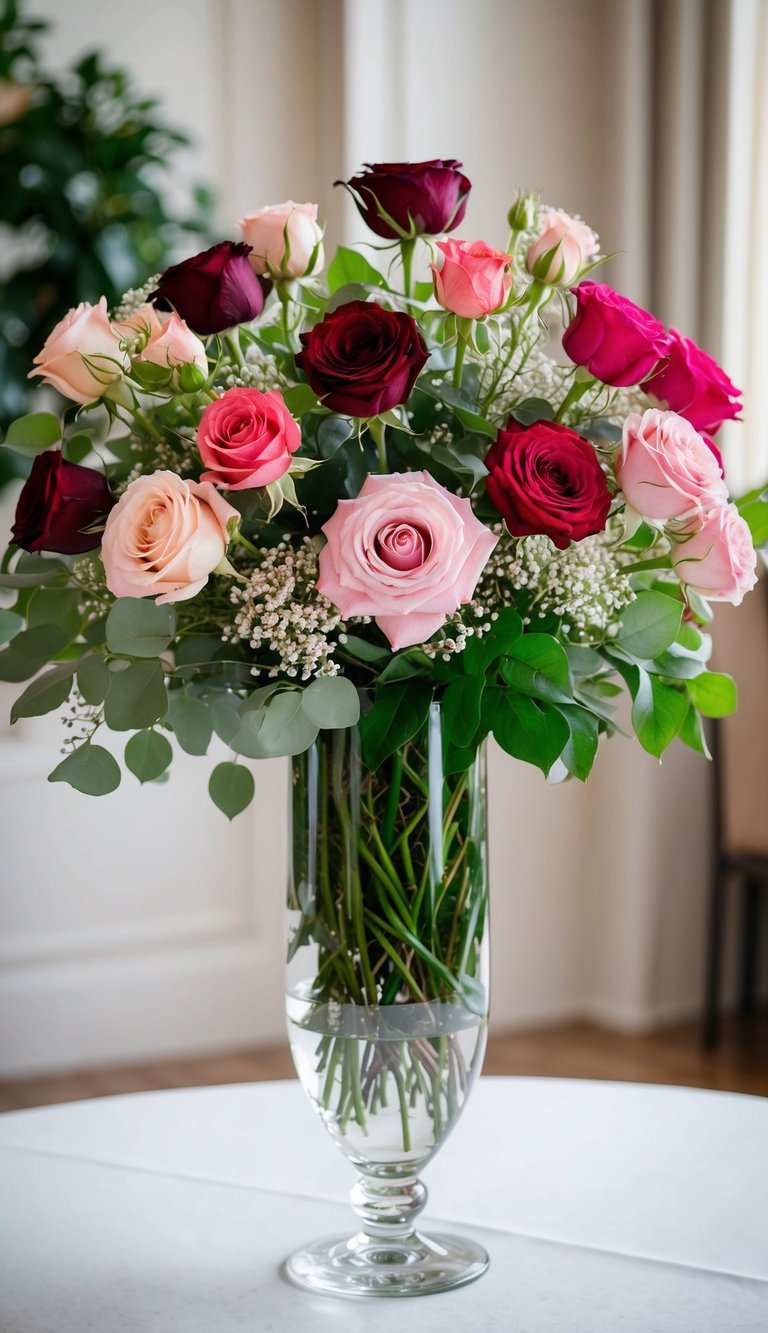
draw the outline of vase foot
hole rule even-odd
[[[404,1297],[438,1293],[477,1279],[488,1269],[489,1259],[483,1247],[474,1241],[459,1236],[442,1234],[427,1236],[415,1231],[403,1237],[378,1239],[361,1232],[352,1238],[338,1237],[318,1241],[298,1251],[286,1263],[286,1273],[295,1284],[315,1292],[341,1296]]]

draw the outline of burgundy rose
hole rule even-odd
[[[407,401],[418,375],[428,359],[429,353],[413,318],[407,314],[390,311],[374,303],[354,301],[338,307],[301,338],[304,350],[296,355],[296,364],[303,369],[312,388],[330,410],[359,418],[371,418]]]
[[[607,385],[623,387],[639,384],[646,378],[665,354],[667,337],[664,325],[651,314],[605,284],[585,281],[572,290],[577,302],[577,310],[562,339],[562,345],[572,362],[587,369],[593,376]]]
[[[485,460],[489,474],[486,480],[488,495],[503,517],[512,536],[543,534],[549,536],[558,548],[565,549],[569,543],[604,530],[611,502],[607,482],[593,446],[569,427],[544,420],[525,428],[511,418],[506,429],[500,431]]]
[[[366,163],[363,171],[346,182],[334,182],[344,185],[352,195],[361,215],[371,230],[385,239],[396,240],[422,234],[436,235],[452,231],[463,219],[472,182],[460,172],[461,163],[454,160],[435,159],[419,163]]]
[[[100,544],[100,529],[115,503],[102,473],[65,460],[59,450],[52,450],[35,456],[30,474],[22,489],[17,505],[12,533],[13,542],[27,551],[49,551],[62,554],[78,554],[92,550]]]
[[[159,309],[176,311],[196,334],[206,336],[254,319],[262,312],[265,298],[265,287],[255,274],[248,259],[252,247],[241,242],[225,241],[165,270],[151,299]]]
[[[668,408],[687,418],[698,432],[716,432],[725,420],[737,419],[742,406],[741,393],[717,363],[691,339],[686,338],[671,327],[665,352],[667,359],[645,384],[644,389],[666,404]]]

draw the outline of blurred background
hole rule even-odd
[[[371,160],[461,159],[474,186],[462,235],[504,245],[507,209],[520,185],[588,219],[613,257],[605,279],[708,348],[745,392],[744,421],[718,436],[734,494],[768,480],[768,336],[760,309],[768,278],[764,225],[768,203],[768,0],[175,0],[42,0],[27,4],[0,0],[0,411],[4,422],[26,409],[26,370],[54,321],[80,299],[110,298],[213,240],[237,236],[236,219],[253,208],[291,198],[318,202],[332,245],[367,240],[358,213],[332,182]],[[548,787],[537,772],[491,752],[492,1038],[486,1071],[695,1084],[768,1094],[768,943],[763,902],[768,865],[768,607],[764,579],[736,616],[717,612],[717,669],[732,670],[743,690],[740,720],[720,724],[716,769],[679,745],[659,764],[626,739],[611,741],[587,786]],[[0,1109],[141,1088],[289,1075],[281,986],[285,771],[281,760],[255,765],[257,801],[231,826],[207,799],[207,762],[178,756],[171,782],[142,789],[135,782],[96,802],[44,781],[60,744],[60,722],[47,718],[7,725],[14,687],[0,685]],[[4,539],[12,519],[20,464],[3,449],[0,525]]]

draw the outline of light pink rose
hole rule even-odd
[[[658,521],[683,520],[699,517],[710,510],[723,507],[727,502],[727,490],[716,458],[704,440],[684,418],[672,412],[650,409],[642,415],[631,413],[624,423],[621,454],[617,466],[617,479],[629,505],[646,519]]]
[[[156,365],[173,371],[171,382],[175,389],[179,388],[178,368],[182,366],[195,365],[205,380],[208,376],[208,363],[204,345],[183,320],[174,311],[161,319],[159,330],[153,330],[148,342],[140,352],[136,359],[140,362],[150,362]]]
[[[322,242],[323,232],[317,220],[318,206],[312,203],[299,204],[289,200],[283,204],[265,207],[248,214],[239,222],[244,242],[253,247],[249,259],[256,274],[279,278],[298,278],[318,271],[323,267],[324,257]]]
[[[738,607],[746,593],[754,587],[757,581],[756,568],[757,559],[749,527],[734,505],[730,504],[707,516],[702,526],[690,537],[680,542],[674,562],[675,572],[681,581],[709,600],[729,602]]]
[[[101,554],[108,589],[117,597],[155,597],[157,605],[191,599],[206,585],[209,576],[224,559],[231,533],[240,518],[238,511],[228,504],[211,484],[181,479],[171,471],[158,471],[153,474],[141,476],[132,482],[108,517],[102,539]]]
[[[542,218],[543,230],[530,247],[527,256],[527,266],[530,273],[540,281],[555,285],[570,285],[582,271],[587,259],[599,253],[598,237],[586,223],[561,210],[544,211]]]
[[[97,306],[85,302],[70,310],[56,326],[33,361],[35,366],[28,377],[39,376],[66,397],[82,404],[88,404],[108,395],[110,388],[122,379],[129,366],[129,359],[120,335],[111,325],[108,315],[106,297],[101,297]]]
[[[357,499],[340,501],[333,516],[323,527],[328,544],[320,551],[318,589],[336,605],[344,617],[371,615],[395,650],[426,641],[463,604],[472,598],[479,576],[499,538],[474,516],[469,499],[457,498],[425,472],[368,476]]]
[[[144,303],[129,315],[126,319],[114,322],[113,326],[121,338],[130,354],[135,356],[151,341],[162,334],[166,317],[166,312],[160,312],[153,303]]]
[[[443,256],[442,264],[431,265],[436,299],[443,308],[463,318],[479,319],[501,307],[505,302],[512,283],[511,268],[512,256],[494,249],[482,241],[470,242],[450,239],[436,243]]]

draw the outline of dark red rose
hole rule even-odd
[[[331,411],[361,418],[371,418],[407,401],[418,375],[428,359],[429,353],[413,318],[407,314],[390,311],[374,303],[354,301],[338,307],[301,338],[304,350],[296,355],[296,364],[303,369],[312,388]]]
[[[255,274],[248,259],[252,247],[242,243],[225,241],[165,270],[151,299],[159,309],[175,310],[195,333],[206,336],[254,319],[262,312],[265,298],[265,287]]]
[[[460,172],[461,162],[437,159],[419,163],[364,163],[365,170],[346,182],[334,182],[346,186],[352,195],[361,215],[373,232],[386,239],[396,240],[422,234],[436,235],[452,231],[463,219],[472,182]]]
[[[485,460],[489,474],[486,480],[488,495],[503,517],[512,536],[544,534],[560,549],[604,529],[611,503],[607,482],[593,446],[569,427],[544,420],[525,428],[511,418],[506,429],[500,431]]]
[[[562,345],[572,362],[587,369],[597,379],[610,386],[623,387],[639,384],[650,374],[665,354],[667,337],[664,325],[651,314],[605,284],[585,281],[572,290],[577,302],[577,310],[562,339]]]
[[[725,420],[737,419],[742,406],[741,394],[715,360],[688,338],[671,327],[665,352],[666,359],[655,373],[644,385],[644,389],[666,404],[668,408],[683,416],[700,432],[716,432]]]
[[[29,476],[19,496],[11,538],[20,547],[30,552],[47,551],[63,554],[78,554],[92,550],[100,544],[100,531],[89,531],[101,528],[115,501],[102,474],[94,470],[65,460],[59,450],[52,450],[36,456]]]

